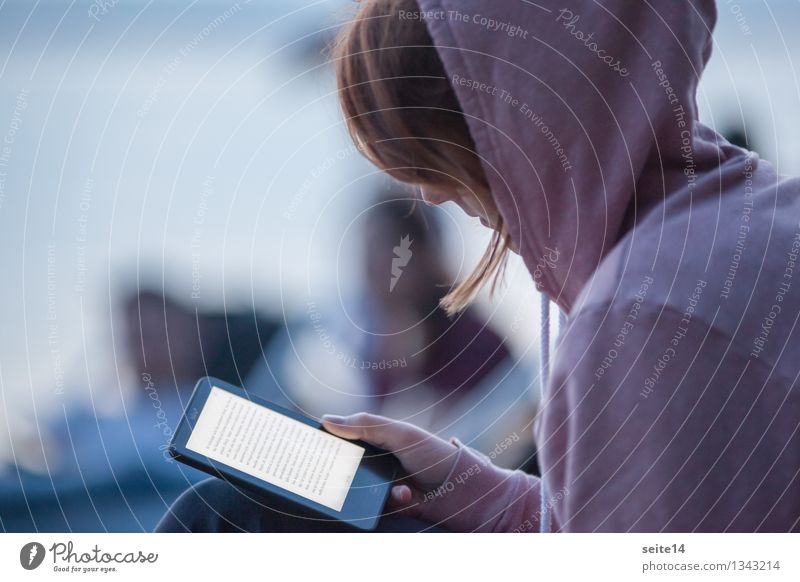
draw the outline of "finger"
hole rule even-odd
[[[403,515],[416,518],[420,518],[423,512],[424,506],[421,494],[420,494],[405,484],[392,487],[389,498],[386,505],[386,512],[395,515]]]
[[[411,488],[406,485],[392,486],[391,497],[392,502],[396,504],[398,508],[410,505],[412,501],[412,493]]]

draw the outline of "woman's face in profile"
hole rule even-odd
[[[437,205],[447,202],[453,202],[467,214],[472,217],[478,218],[483,226],[506,235],[505,227],[499,227],[502,223],[500,212],[493,198],[490,193],[481,194],[466,190],[459,190],[454,193],[448,193],[443,190],[439,191],[420,187],[421,196],[424,202],[429,205]],[[519,248],[513,237],[508,238],[508,248],[513,252],[519,255]]]
[[[429,205],[437,205],[447,202],[454,202],[468,215],[479,219],[483,226],[499,232],[504,232],[498,227],[501,223],[499,210],[491,194],[481,195],[471,191],[461,190],[451,193],[424,188],[420,188],[421,196],[424,202]],[[519,249],[514,239],[510,238],[508,244],[508,248],[515,253],[519,254]]]
[[[500,214],[494,200],[490,194],[482,195],[472,191],[460,190],[453,192],[448,192],[426,188],[420,188],[421,196],[424,202],[429,205],[437,205],[447,202],[453,202],[457,205],[467,214],[472,217],[478,218],[485,227],[497,230],[500,223]]]

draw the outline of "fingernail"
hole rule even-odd
[[[407,503],[411,501],[411,489],[406,486],[399,486],[398,489],[398,499],[404,503]]]
[[[334,424],[344,424],[345,418],[341,416],[333,415],[327,415],[327,414],[322,416],[322,420]]]

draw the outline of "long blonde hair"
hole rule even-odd
[[[490,189],[465,118],[426,26],[420,15],[416,0],[362,0],[355,16],[342,30],[333,46],[332,57],[336,72],[340,102],[351,137],[367,158],[382,170],[401,182],[441,191],[465,190],[490,196]],[[442,299],[441,305],[451,315],[466,307],[487,281],[492,279],[492,293],[501,279],[509,251],[509,237],[501,221],[475,270]]]

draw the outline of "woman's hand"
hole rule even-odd
[[[346,417],[325,415],[322,419],[325,429],[334,434],[346,439],[359,439],[378,447],[392,452],[399,460],[406,475],[403,484],[395,485],[392,489],[387,509],[418,517],[422,512],[422,503],[425,493],[439,487],[448,477],[456,461],[458,449],[455,445],[411,424],[368,413],[359,413]]]

